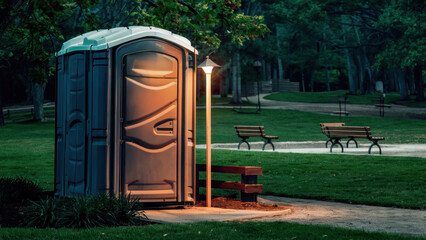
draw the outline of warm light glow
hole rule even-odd
[[[213,66],[204,66],[206,67],[202,67],[202,68],[206,74],[211,74],[213,69]]]

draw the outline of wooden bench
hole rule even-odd
[[[241,200],[244,202],[257,202],[257,195],[263,192],[263,184],[257,184],[257,176],[264,174],[261,167],[247,166],[211,166],[211,171],[213,172],[235,174],[241,174],[241,182],[225,181],[212,180],[211,184],[212,188],[228,189],[241,191]],[[206,172],[206,164],[196,164],[196,190],[197,200],[199,197],[199,187],[206,187],[206,180],[200,180],[199,176],[199,172]]]
[[[276,149],[275,148],[272,142],[272,139],[277,139],[280,137],[276,136],[269,136],[265,135],[264,126],[234,126],[236,132],[238,136],[238,137],[242,138],[238,146],[238,149],[240,149],[241,144],[245,142],[247,144],[249,151],[250,149],[250,145],[247,141],[248,138],[253,137],[261,137],[266,140],[264,140],[264,144],[262,148],[263,151],[265,147],[269,143],[272,147],[274,151]]]
[[[341,122],[339,123],[320,123],[322,133],[326,135],[328,135],[325,132],[325,127],[332,126],[345,126],[345,123],[341,123]],[[332,143],[332,139],[330,138],[326,141],[325,146],[325,148],[328,148],[328,144],[329,142]],[[348,148],[348,144],[347,142],[347,146]]]
[[[383,137],[373,137],[371,131],[370,127],[366,126],[325,126],[325,133],[331,140],[332,144],[330,148],[330,152],[332,152],[332,148],[336,145],[340,146],[343,153],[343,147],[340,141],[343,138],[349,138],[348,142],[351,140],[353,140],[358,148],[358,144],[355,138],[361,138],[370,140],[372,143],[369,148],[368,154],[371,154],[371,150],[373,146],[378,146],[380,155],[382,153],[380,145],[379,146],[378,141],[386,139]]]

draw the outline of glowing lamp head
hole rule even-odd
[[[203,61],[200,65],[199,63],[198,67],[203,69],[206,74],[211,74],[214,67],[219,67],[221,66],[215,63],[211,60],[210,60],[209,56],[207,56],[205,61]]]

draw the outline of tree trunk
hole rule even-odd
[[[260,61],[262,62],[262,76],[261,81],[267,81],[266,70],[266,61],[264,60]]]
[[[398,69],[396,74],[397,74],[399,90],[400,90],[400,99],[403,100],[408,100],[410,99],[407,86],[406,81],[404,74],[404,72],[400,69]]]
[[[364,45],[363,50],[363,54],[365,66],[366,72],[367,70],[368,76],[367,82],[368,90],[367,88],[368,93],[372,94],[374,93],[373,82],[374,77],[372,76],[374,75],[372,70],[371,67],[369,60],[366,53],[366,49]]]
[[[273,74],[272,79],[273,92],[280,92],[279,82],[278,77],[278,71],[276,67],[271,69],[274,69],[272,70]]]
[[[239,55],[237,51],[234,51],[232,58],[232,83],[233,89],[232,87],[233,97],[232,102],[235,103],[240,103],[242,102],[241,97],[241,82],[238,81],[242,79],[238,77],[239,73],[238,67]]]
[[[327,90],[328,92],[331,91],[330,86],[329,79],[328,66],[328,62],[326,54],[324,54],[325,71],[326,83]]]
[[[408,68],[407,69],[408,80],[407,83],[408,81],[408,86],[410,93],[410,95],[416,95],[416,83],[414,77],[414,71],[413,71]]]
[[[313,69],[311,74],[310,81],[310,92],[314,92],[314,71]]]
[[[34,116],[33,114],[34,120],[45,122],[46,120],[44,114],[43,104],[44,98],[44,93],[46,85],[46,83],[41,84],[37,83],[33,83],[32,91],[34,108]]]
[[[356,94],[356,85],[353,77],[352,68],[351,57],[350,59],[349,49],[347,48],[345,48],[345,52],[347,63],[348,78],[349,82],[349,90],[351,94]]]
[[[228,72],[229,71],[225,70],[224,74],[220,74],[222,75],[220,82],[220,95],[222,98],[226,98],[227,96],[227,89],[228,83],[227,85],[228,79]]]
[[[236,55],[235,51],[232,55],[232,61],[231,65],[232,73],[232,102],[234,103],[238,103],[237,86],[237,72],[236,59]]]
[[[302,88],[302,92],[305,92],[305,80],[304,73],[303,70],[301,74]]]
[[[233,91],[230,89],[232,85],[231,83],[232,81],[232,75],[231,75],[232,73],[231,68],[228,68],[227,72],[226,70],[226,76],[225,74],[226,79],[225,92],[226,96],[224,97],[228,97],[227,96],[230,92],[230,90]]]
[[[237,63],[236,61],[237,67],[237,83],[238,99],[239,103],[242,103],[242,87],[241,70],[241,65],[240,52],[238,51],[236,55],[237,59]]]
[[[364,67],[361,58],[360,54],[359,56],[358,54],[356,58],[358,63],[357,70],[358,68],[359,82],[359,86],[360,94],[363,95],[365,94],[364,82],[365,78]]]
[[[271,82],[271,77],[272,79],[271,75],[272,75],[271,65],[270,61],[266,61],[265,72],[266,81]]]
[[[2,80],[0,77],[0,126],[4,126],[5,125],[4,118],[3,110],[2,95]]]
[[[349,88],[350,94],[356,94],[356,85],[355,80],[353,76],[352,66],[350,53],[348,48],[344,48],[347,64],[348,78],[349,84]],[[344,33],[343,38],[343,40],[346,46],[347,41],[346,40],[346,36],[345,34],[346,32],[343,25],[342,26],[342,32]]]
[[[414,79],[416,87],[416,101],[425,101],[424,92],[424,83],[422,77],[422,66],[420,65],[418,65],[414,67]]]
[[[278,80],[280,80],[284,79],[284,71],[282,65],[282,60],[281,58],[277,58],[277,62],[278,66],[277,68],[278,72]]]
[[[357,56],[360,67],[360,78],[360,93],[364,95],[367,91],[372,92],[374,91],[370,90],[370,89],[372,78],[372,72],[370,64],[367,55],[367,51],[365,46],[364,45],[361,49],[361,53]],[[355,35],[359,44],[362,45],[361,40],[357,27],[354,27]],[[365,71],[367,71],[368,75],[368,82],[366,82],[366,78]],[[354,18],[352,20],[354,23]]]

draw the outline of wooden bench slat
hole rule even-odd
[[[253,131],[241,131],[237,130],[238,133],[241,134],[258,134],[263,135],[263,132],[259,132],[259,130]]]
[[[225,181],[212,180],[211,183],[212,188],[229,189],[234,190],[238,190],[244,193],[262,193],[263,191],[263,185],[259,184],[243,184],[239,182]],[[206,180],[200,180],[198,181],[199,187],[206,187]]]
[[[329,126],[327,127],[326,128],[326,129],[331,130],[337,130],[354,131],[367,131],[365,130],[370,128],[369,127],[357,126]]]
[[[215,165],[211,166],[211,170],[212,172],[229,173],[234,174],[253,175],[263,175],[262,167],[250,166],[213,166]],[[196,167],[197,171],[206,171],[206,165],[204,164],[197,164]]]
[[[235,128],[243,130],[258,130],[260,129],[261,130],[265,128],[262,126],[234,126]]]

